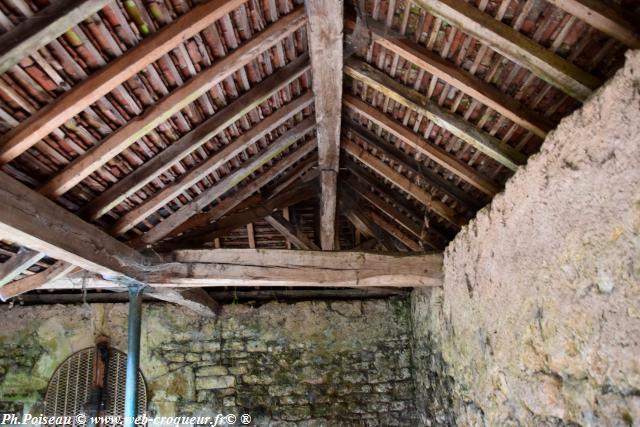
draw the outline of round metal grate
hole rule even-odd
[[[75,416],[84,412],[84,408],[90,397],[95,349],[91,347],[74,353],[61,364],[54,373],[49,383],[45,396],[44,416],[69,416],[73,418],[73,426],[76,426]],[[107,368],[107,382],[105,387],[106,401],[106,407],[100,415],[115,417],[124,417],[124,407],[127,354],[109,347],[109,356]],[[146,411],[147,398],[146,387],[142,373],[138,372],[138,412],[142,413]],[[104,425],[117,426],[123,423],[114,423]]]

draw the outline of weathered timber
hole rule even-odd
[[[280,233],[297,248],[303,250],[320,250],[320,248],[313,243],[309,238],[297,230],[288,220],[284,218],[282,214],[278,212],[274,212],[265,217],[266,222],[271,225],[274,229]]]
[[[5,285],[13,280],[43,258],[45,254],[27,249],[21,248],[18,252],[9,259],[0,265],[0,286]]]

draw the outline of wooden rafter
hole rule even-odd
[[[322,192],[320,203],[320,242],[323,250],[334,250],[336,227],[336,198],[340,151],[340,134],[342,83],[343,40],[343,0],[304,0],[309,20],[309,48],[313,71],[313,90],[316,98],[315,109],[318,126],[317,130],[320,176]]]
[[[75,160],[40,188],[41,193],[49,197],[57,197],[65,193],[143,136],[235,72],[253,60],[260,54],[284,38],[288,36],[306,24],[304,9],[299,8],[280,19],[240,47],[163,98],[136,120],[130,122],[90,149],[83,155]]]
[[[347,185],[351,188],[365,200],[392,219],[398,224],[420,241],[424,242],[436,250],[444,248],[442,242],[426,233],[421,226],[380,196],[364,186],[352,178],[347,181]]]
[[[46,45],[89,16],[97,12],[113,0],[62,0],[53,3],[36,14],[17,25],[17,26],[0,37],[0,74],[4,73],[23,59]]]
[[[514,171],[521,165],[526,162],[526,156],[502,141],[478,128],[458,115],[446,111],[426,96],[413,89],[408,87],[397,81],[363,61],[352,58],[345,62],[345,74],[363,83],[402,105],[426,117],[436,125],[448,131],[502,165]]]
[[[556,87],[567,94],[581,101],[585,101],[601,83],[598,79],[575,65],[550,51],[511,27],[499,21],[463,0],[417,0],[414,2],[432,14],[451,24],[488,45],[493,49],[514,62],[530,70],[543,80]]]
[[[398,35],[392,35],[388,29],[380,28],[376,22],[368,22],[367,28],[370,32],[373,41],[436,77],[453,86],[522,127],[543,138],[555,127],[554,123],[542,115],[532,110],[488,83],[423,46]],[[355,23],[353,19],[346,19],[344,25],[350,29],[355,29]]]
[[[387,131],[400,140],[431,159],[442,167],[457,175],[486,194],[493,196],[499,191],[497,186],[487,178],[482,175],[441,148],[427,141],[412,131],[384,113],[352,95],[345,95],[343,99],[343,104]]]
[[[416,242],[415,238],[409,235],[403,230],[396,225],[384,218],[380,215],[373,211],[369,211],[369,216],[373,223],[377,225],[389,234],[399,241],[410,250],[416,252],[422,251],[422,249],[418,242]]]
[[[411,156],[405,153],[394,145],[384,141],[374,133],[362,126],[349,119],[343,119],[343,125],[346,130],[356,136],[376,150],[382,152],[385,158],[390,160],[422,181],[433,186],[455,200],[468,211],[475,211],[481,208],[483,204],[448,180],[443,177],[436,172],[428,168]]]
[[[320,248],[313,243],[309,238],[297,230],[295,226],[288,221],[280,212],[274,212],[264,218],[268,224],[281,234],[297,248],[303,250],[320,250]]]
[[[451,208],[439,200],[435,198],[428,192],[414,183],[410,180],[358,145],[351,141],[344,139],[342,143],[343,150],[372,169],[383,178],[388,180],[401,190],[413,197],[429,209],[456,227],[460,227],[466,223],[466,219],[462,217]]]
[[[381,245],[384,250],[389,251],[401,249],[404,250],[404,246],[397,246],[399,242],[376,224],[372,222],[363,209],[355,203],[356,202],[342,191],[338,203],[339,207],[342,213],[361,234],[372,237]]]
[[[138,45],[77,85],[54,102],[43,108],[0,138],[0,163],[7,163],[18,156],[60,126],[143,69],[147,65],[157,60],[181,42],[192,37],[216,21],[239,7],[247,0],[212,0],[199,5],[161,30],[149,36]],[[79,21],[96,11],[110,1],[102,0],[87,0],[83,2],[76,0],[65,0],[59,3],[54,3],[50,8],[60,7],[60,12],[69,11],[63,8],[81,3],[83,8],[73,11],[65,18],[60,18],[63,25],[58,34],[62,33]],[[18,28],[0,37],[0,50],[9,45],[4,43],[3,38],[16,38]],[[31,44],[25,47],[21,54],[33,52],[51,40],[42,39],[43,43],[37,47]],[[5,58],[0,59],[0,73],[5,69]],[[39,25],[44,24],[48,19],[34,19],[31,25],[37,21]],[[48,14],[48,7],[40,13]],[[20,25],[29,25],[30,19]]]
[[[614,8],[607,4],[599,0],[547,0],[552,4],[564,10],[604,33],[618,40],[631,48],[637,49],[640,48],[640,37],[638,33],[638,26],[633,24]]]
[[[45,270],[23,278],[11,282],[0,287],[0,300],[4,301],[32,290],[40,288],[49,282],[57,280],[63,277],[78,267],[63,261],[59,261]]]
[[[172,183],[150,197],[141,204],[121,217],[111,229],[111,234],[123,234],[147,217],[207,176],[246,149],[252,144],[260,139],[265,134],[258,134],[250,131],[248,137],[240,138],[209,157],[199,165],[178,178]],[[275,146],[274,151],[280,147],[284,149],[303,136],[314,126],[313,118],[308,118],[285,134]],[[246,172],[239,171],[223,181],[225,185],[220,185],[218,192],[213,198],[217,198],[221,194],[229,190],[246,176]],[[253,174],[256,166],[248,170]],[[236,178],[231,179],[235,174]]]
[[[43,258],[45,254],[27,249],[21,248],[18,252],[8,260],[1,264],[0,265],[0,287],[5,285],[13,280]]]
[[[248,161],[243,166],[203,192],[190,202],[179,209],[150,230],[130,242],[134,247],[142,247],[157,242],[193,216],[199,213],[214,201],[233,188],[242,181],[282,153],[289,149],[303,136],[315,127],[314,119],[310,118],[305,120],[277,140],[261,153]],[[309,140],[296,150],[306,154],[315,146],[315,140]],[[244,197],[250,196],[254,191]]]
[[[181,236],[179,240],[173,241],[169,244],[174,248],[181,247],[185,248],[190,247],[195,247],[214,241],[214,239],[219,238],[240,227],[245,226],[250,223],[259,221],[265,218],[275,211],[313,198],[317,195],[319,186],[316,180],[309,182],[304,182],[289,189],[266,200],[260,199],[253,208],[230,215],[206,226],[198,228]]]
[[[257,86],[237,99],[193,130],[115,184],[91,202],[82,212],[82,216],[93,220],[103,215],[152,181],[186,156],[199,148],[211,138],[222,131],[269,98],[308,70],[307,56],[303,55],[288,65],[267,78]],[[313,101],[312,93],[305,93],[277,110],[225,147],[226,155],[214,154],[220,158],[232,157],[270,132],[310,105]]]

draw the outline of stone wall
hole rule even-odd
[[[414,388],[411,371],[409,303],[407,299],[325,302],[271,303],[255,308],[245,305],[225,305],[219,318],[215,320],[194,316],[180,307],[163,304],[146,304],[143,314],[141,366],[150,394],[150,412],[157,416],[235,414],[251,414],[255,426],[390,425],[415,425]],[[114,347],[126,350],[126,304],[98,304],[89,306],[0,307],[0,399],[3,411],[41,412],[43,395],[49,379],[58,365],[73,352],[93,346],[95,337],[101,334],[109,336]]]
[[[574,114],[562,121],[557,130],[550,134],[537,155],[507,183],[506,189],[455,238],[445,252],[445,281],[443,290],[415,291],[412,297],[418,403],[423,425],[531,425],[640,426],[640,52],[628,53],[626,66]]]

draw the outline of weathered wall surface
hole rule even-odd
[[[506,189],[466,227],[446,249],[444,289],[416,292],[412,295],[417,377],[418,405],[425,424],[441,425],[455,422],[459,425],[590,425],[615,426],[640,425],[640,52],[629,53],[626,66],[585,104],[584,108],[564,120],[547,139],[539,153],[507,183]],[[432,396],[446,396],[448,387],[452,389],[451,401],[433,402]]]
[[[146,305],[143,315],[141,366],[151,398],[150,410],[157,416],[235,414],[250,414],[256,426],[382,425],[415,425],[414,388],[410,367],[411,363],[409,303],[406,299],[329,302],[272,303],[256,308],[243,305],[226,305],[217,321],[195,316],[176,306],[161,304]],[[93,346],[95,337],[101,334],[109,336],[113,346],[126,351],[126,304],[97,304],[89,306],[0,307],[0,399],[3,411],[12,410],[41,413],[43,396],[49,379],[58,365],[74,351]]]

